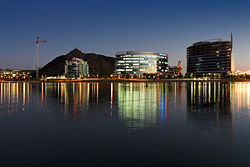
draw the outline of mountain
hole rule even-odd
[[[112,57],[109,57],[92,53],[82,53],[79,49],[75,48],[75,49],[71,51],[66,55],[64,55],[57,57],[42,68],[39,71],[39,75],[48,76],[54,76],[63,75],[65,71],[65,68],[66,60],[70,60],[74,57],[82,59],[88,62],[89,68],[89,72],[90,76],[96,76],[97,74],[102,77],[109,76],[114,73],[116,59]]]

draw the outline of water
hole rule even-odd
[[[213,83],[180,83],[176,82],[168,83],[149,83],[147,87],[145,83],[106,83],[0,83],[0,167],[19,166],[92,166],[97,165],[108,166],[136,166],[140,165],[147,166],[165,165],[174,166],[249,166],[250,146],[250,83]]]

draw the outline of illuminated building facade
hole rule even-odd
[[[68,78],[80,78],[87,77],[89,73],[89,69],[88,64],[87,62],[82,60],[83,59],[75,58],[71,59],[73,60],[67,61],[66,60],[65,71],[65,76]]]
[[[145,74],[154,74],[163,75],[167,73],[168,71],[168,55],[164,53],[160,54],[160,53],[151,52],[131,51],[127,51],[125,52],[117,52],[116,55],[117,60],[116,67],[116,74],[119,75],[128,75],[140,77],[144,75]]]
[[[195,76],[201,76],[213,74],[224,75],[231,74],[232,70],[232,65],[231,61],[232,53],[232,38],[231,41],[213,40],[198,42],[187,48],[187,72],[188,74],[192,74]]]

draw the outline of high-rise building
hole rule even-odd
[[[66,61],[65,70],[65,76],[68,78],[80,78],[87,77],[89,73],[88,63],[85,61],[81,59],[77,58],[73,58],[72,60],[68,61]]]
[[[164,53],[147,52],[137,51],[128,51],[124,52],[117,52],[116,55],[117,60],[116,67],[116,74],[119,75],[129,75],[133,76],[142,77],[143,75],[152,74],[165,75],[168,71],[168,55]]]
[[[201,76],[213,74],[223,75],[227,75],[231,73],[232,69],[232,38],[231,41],[215,40],[202,41],[202,42],[195,43],[191,46],[187,48],[187,72],[188,74],[192,74],[195,76]]]

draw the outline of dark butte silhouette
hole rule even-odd
[[[116,59],[112,57],[109,57],[92,53],[82,53],[79,49],[75,48],[75,49],[71,51],[66,55],[64,55],[57,57],[42,68],[39,71],[39,75],[42,76],[60,76],[64,74],[65,70],[64,67],[65,69],[66,60],[70,60],[74,57],[76,57],[88,62],[89,68],[89,72],[90,76],[95,76],[97,75],[101,77],[109,76],[114,73]]]

